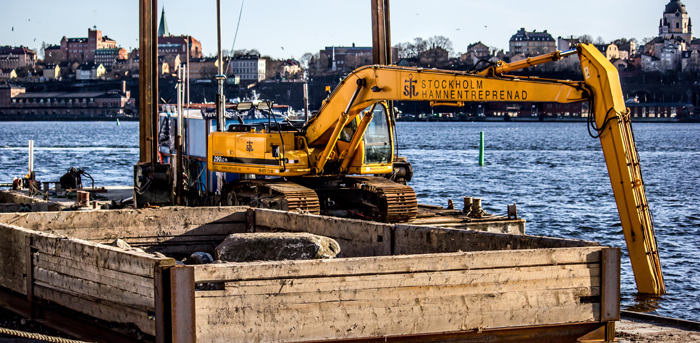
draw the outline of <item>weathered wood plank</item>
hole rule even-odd
[[[279,305],[272,301],[265,302],[261,297],[236,303],[232,301],[225,304],[212,298],[197,298],[197,340],[210,342],[221,342],[233,340],[266,342],[277,341],[293,341],[374,337],[388,335],[412,334],[459,331],[486,328],[558,324],[570,322],[585,322],[597,320],[599,316],[600,304],[579,304],[577,295],[580,290],[554,290],[447,296],[427,298],[420,295],[399,299],[375,299],[364,301],[333,301],[303,304]]]
[[[466,252],[414,255],[367,257],[323,260],[289,261],[273,261],[246,263],[230,263],[201,265],[195,266],[195,282],[207,282],[264,279],[274,279],[304,277],[336,276],[370,274],[384,274],[455,270],[503,268],[552,265],[595,263],[600,262],[601,247],[585,247],[581,248],[569,248],[502,251]]]
[[[152,278],[155,264],[162,260],[172,260],[168,258],[159,258],[151,254],[132,251],[128,251],[115,247],[104,245],[100,245],[86,241],[69,238],[61,238],[51,235],[36,233],[33,239],[33,247],[42,253],[101,267],[103,268]]]
[[[489,232],[442,228],[423,227],[410,225],[394,225],[394,254],[416,254],[463,251],[509,250],[520,249],[561,248],[568,247],[598,246],[598,243],[586,241],[536,236],[528,236]]]
[[[56,272],[68,276],[82,279],[106,285],[129,292],[140,294],[144,296],[152,296],[153,292],[153,279],[146,277],[130,274],[86,264],[76,261],[54,256],[43,254],[39,254],[35,261],[35,266],[46,270]]]
[[[389,235],[392,225],[366,221],[306,214],[302,214],[290,212],[262,209],[256,209],[255,222],[257,231],[257,226],[275,229],[282,229],[290,231],[300,231],[328,237],[375,243],[380,241],[378,236],[382,236],[382,242],[390,242]]]
[[[600,287],[601,268],[599,264],[587,265],[574,265],[513,268],[444,271],[436,272],[392,274],[311,278],[238,281],[226,283],[226,295],[282,294],[313,293],[367,289],[371,290],[388,288],[433,286],[448,287],[453,286],[468,285],[473,288],[470,292],[504,292],[503,289],[517,282],[531,282],[539,280],[544,281],[539,285],[545,289],[583,287]],[[581,281],[585,283],[582,287]]]
[[[171,237],[186,234],[223,234],[229,230],[238,231],[237,224],[245,222],[245,207],[200,207],[196,208],[176,207],[175,208],[127,210],[112,210],[108,211],[31,213],[18,218],[16,214],[0,214],[0,222],[12,222],[16,225],[32,230],[53,233],[81,239],[104,239],[128,237],[159,236]]]
[[[2,270],[0,273],[0,286],[7,288],[22,294],[26,294],[26,282],[25,278],[26,268],[25,243],[26,237],[32,236],[32,232],[17,226],[0,223],[0,266]]]
[[[40,282],[57,290],[63,290],[71,292],[82,297],[89,297],[93,299],[105,300],[121,306],[130,307],[142,311],[146,311],[153,310],[154,303],[152,291],[150,295],[144,295],[130,292],[107,285],[83,279],[69,276],[41,268],[35,266],[34,271],[34,276],[35,282]]]
[[[142,331],[150,335],[155,335],[155,326],[154,321],[149,318],[148,313],[144,311],[140,311],[127,307],[118,305],[101,299],[93,298],[63,290],[56,289],[49,285],[38,282],[34,286],[35,296],[38,298],[50,301],[62,306],[69,308],[90,316],[107,321],[126,324],[133,323]]]

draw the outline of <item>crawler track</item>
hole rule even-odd
[[[378,200],[377,206],[378,210],[378,218],[375,219],[382,222],[405,222],[414,219],[417,215],[417,197],[412,187],[396,183],[385,178],[381,177],[373,177],[347,177],[347,179],[354,181],[354,187],[370,192],[375,193]]]

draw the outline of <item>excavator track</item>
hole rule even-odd
[[[228,205],[247,205],[255,207],[277,209],[291,211],[302,211],[314,214],[320,214],[320,209],[319,200],[315,191],[293,182],[270,180],[246,180],[233,183],[233,187],[229,194],[234,194],[225,196]]]
[[[412,187],[396,183],[383,177],[374,177],[370,176],[358,177],[351,176],[346,179],[354,181],[354,187],[376,194],[378,201],[377,207],[379,212],[376,220],[383,222],[406,222],[414,219],[417,215],[418,206],[416,194]]]

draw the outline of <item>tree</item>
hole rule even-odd
[[[603,45],[606,44],[605,40],[600,36],[595,39],[595,44],[599,45]]]
[[[452,48],[452,43],[449,38],[442,36],[433,36],[428,39],[428,45],[430,49],[441,49],[447,51],[448,53],[452,53],[453,49]]]
[[[581,43],[585,43],[588,44],[593,43],[593,39],[591,35],[586,34],[581,36],[580,35],[579,39]]]
[[[656,38],[652,37],[646,37],[642,39],[641,44],[641,45],[645,45],[650,42],[654,40]]]
[[[46,44],[43,40],[42,42],[41,47],[39,51],[38,58],[43,60],[44,58],[45,60],[45,54]]]
[[[52,50],[48,53],[49,54],[44,56],[44,62],[47,63],[57,64],[64,60],[64,55],[62,51],[58,50]]]
[[[303,54],[299,60],[301,66],[304,70],[308,70],[309,68],[309,64],[313,57],[313,54],[312,54],[308,52],[304,54]]]

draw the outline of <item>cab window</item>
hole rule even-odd
[[[377,104],[374,109],[372,121],[370,122],[364,135],[365,155],[365,164],[385,164],[391,162],[391,145],[389,125],[386,108],[382,104]]]

